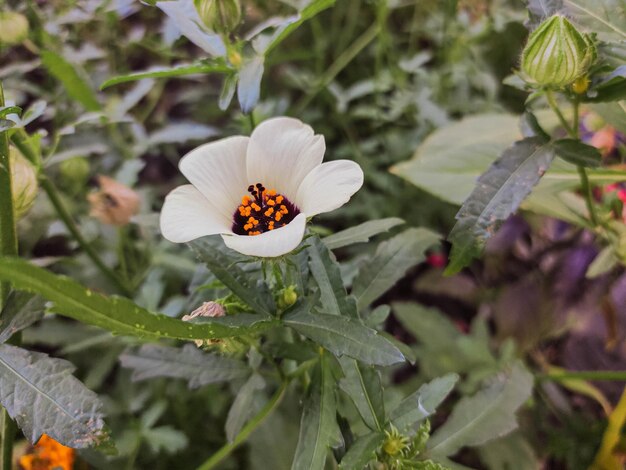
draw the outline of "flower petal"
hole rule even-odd
[[[160,226],[162,235],[168,240],[175,243],[183,243],[207,235],[230,232],[229,220],[216,210],[212,204],[192,185],[184,185],[173,190],[166,197],[160,216]]]
[[[252,256],[263,257],[275,257],[283,255],[290,252],[296,248],[303,239],[306,222],[306,215],[300,212],[290,223],[283,227],[254,236],[238,235],[221,235],[225,243],[228,247],[243,254]]]
[[[247,194],[248,183],[246,173],[246,150],[248,146],[249,138],[242,136],[233,136],[200,146],[190,152],[181,159],[179,167],[184,176],[196,187],[217,210],[230,221],[243,195]]]
[[[357,163],[347,160],[338,160],[324,163],[313,169],[302,182],[298,190],[295,202],[298,208],[310,217],[320,213],[327,212],[337,209],[347,202],[354,193],[359,190],[363,183],[364,176],[361,168]]]
[[[250,136],[250,141],[247,152],[247,168],[248,180],[252,183],[261,182],[267,189],[273,189],[293,200],[298,188],[305,177],[312,169],[321,164],[325,150],[325,142],[323,136],[315,135],[312,128],[298,120],[291,118],[281,117],[267,120],[258,125]]]

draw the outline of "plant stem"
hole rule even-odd
[[[539,380],[551,380],[556,381],[576,379],[599,381],[626,381],[626,371],[557,371],[553,372],[550,372],[538,375]]]
[[[269,402],[262,408],[260,412],[247,423],[233,441],[226,444],[201,465],[196,470],[208,470],[212,469],[235,450],[240,445],[246,440],[249,436],[269,415],[279,405],[286,390],[288,382],[283,382]]]
[[[573,102],[574,113],[573,122],[573,126],[570,126],[560,110],[551,90],[546,90],[546,96],[548,103],[571,138],[578,139],[579,115],[579,100],[575,99]],[[581,189],[593,228],[599,226],[599,220],[596,213],[593,194],[592,190],[586,170],[583,166],[578,165],[577,168],[581,183]]]
[[[68,211],[64,205],[55,187],[51,181],[44,176],[41,180],[41,187],[44,189],[57,213],[70,233],[89,257],[105,276],[125,295],[131,297],[133,293],[119,276],[107,266],[106,266],[93,247],[85,240]]]
[[[0,132],[0,199],[3,205],[0,215],[0,256],[16,256],[18,251],[14,209],[13,205],[12,188],[9,144],[7,132]],[[6,409],[0,408],[0,470],[11,470],[12,466],[13,442],[16,429]],[[9,283],[0,283],[0,312],[6,303],[10,287]],[[0,107],[5,106],[3,87],[0,81]]]
[[[371,26],[348,47],[330,66],[322,75],[319,79],[318,85],[308,94],[303,97],[295,107],[294,115],[298,115],[305,109],[315,96],[329,84],[356,56],[376,38],[380,30],[380,26],[377,19]]]

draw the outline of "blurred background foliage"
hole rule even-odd
[[[99,91],[106,79],[159,66],[171,66],[206,58],[206,53],[182,36],[173,21],[158,9],[134,0],[4,0],[4,9],[20,12],[29,23],[28,36],[0,44],[0,74],[7,100],[31,112],[22,119],[33,144],[43,148],[45,176],[54,183],[84,237],[129,284],[137,304],[176,317],[197,307],[199,298],[219,296],[206,270],[197,269],[190,249],[163,241],[158,232],[158,214],[165,194],[183,182],[176,163],[189,150],[206,140],[250,132],[250,121],[234,100],[224,112],[218,107],[226,75],[212,73],[125,83]],[[623,370],[626,358],[626,278],[619,268],[589,280],[585,273],[600,250],[589,234],[554,219],[533,215],[512,217],[490,243],[483,260],[461,274],[445,279],[440,272],[446,253],[433,253],[377,302],[392,305],[393,315],[384,320],[390,333],[409,344],[416,363],[384,375],[390,401],[421,383],[449,372],[462,374],[455,398],[474,393],[481,381],[522,355],[538,371],[536,393],[520,415],[520,431],[461,454],[459,461],[473,468],[504,469],[564,468],[583,469],[590,467],[623,382],[545,381],[557,368]],[[409,158],[432,132],[467,116],[484,113],[522,113],[527,94],[502,82],[515,69],[527,34],[525,5],[514,0],[341,0],[300,26],[266,57],[259,102],[252,115],[256,123],[275,115],[294,115],[326,137],[326,159],[347,158],[357,161],[366,173],[365,187],[342,209],[316,218],[316,230],[326,234],[375,218],[400,217],[410,226],[427,226],[445,235],[452,227],[457,206],[421,190],[388,170]],[[133,383],[130,372],[119,365],[119,354],[139,341],[112,335],[76,322],[51,316],[23,332],[24,345],[68,359],[78,367],[77,376],[105,399],[107,420],[120,453],[113,462],[94,452],[81,452],[82,459],[96,468],[194,468],[224,443],[224,424],[236,386],[209,385],[193,391],[180,381],[162,379]],[[34,207],[19,223],[20,253],[103,292],[116,292],[72,238],[42,191]],[[297,434],[298,399],[294,394],[222,468],[289,469]],[[119,229],[92,218],[87,196],[95,191],[98,175],[106,175],[136,190],[141,206],[133,224]],[[297,1],[242,1],[242,21],[232,43],[269,18],[293,14]],[[375,246],[339,249],[346,285]],[[432,423],[436,428],[446,411]]]

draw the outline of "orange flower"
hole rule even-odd
[[[97,180],[101,190],[88,195],[87,198],[91,205],[90,215],[98,219],[103,223],[118,226],[123,226],[128,224],[132,216],[138,212],[140,200],[138,194],[130,188],[106,176],[99,175]]]
[[[19,460],[20,467],[24,470],[72,470],[74,465],[75,453],[74,449],[64,446],[48,436],[44,434],[33,448],[31,452],[22,456]]]
[[[613,127],[609,126],[605,126],[594,134],[589,143],[600,150],[603,157],[607,156],[609,154],[616,148],[617,144],[617,135],[616,131]]]

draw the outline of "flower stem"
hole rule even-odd
[[[626,371],[610,371],[606,370],[602,371],[597,371],[556,371],[538,375],[539,379],[544,380],[563,381],[575,379],[598,381],[626,381]]]
[[[571,138],[578,139],[579,115],[579,100],[576,98],[573,102],[574,113],[573,122],[573,126],[570,126],[560,110],[551,90],[546,90],[546,97],[550,108],[554,111],[562,125],[566,130]],[[581,183],[581,189],[593,228],[598,227],[599,221],[596,213],[592,189],[586,170],[583,166],[578,165],[577,168]]]
[[[355,57],[377,37],[380,31],[380,25],[377,19],[371,26],[348,47],[330,66],[322,75],[319,79],[317,86],[311,90],[309,94],[305,95],[295,107],[294,115],[299,115],[305,109],[315,96],[329,84]]]
[[[106,266],[95,250],[82,235],[61,199],[56,188],[51,181],[44,176],[41,180],[41,186],[46,193],[57,213],[70,233],[89,257],[99,269],[123,294],[131,297],[133,293],[119,276],[110,268]]]
[[[13,205],[9,142],[7,132],[0,132],[0,199],[3,205],[0,215],[0,256],[17,256],[18,250],[15,217]],[[6,409],[0,407],[0,470],[11,470],[12,466],[13,442],[16,429]],[[9,283],[0,283],[0,312],[6,303],[10,288]],[[0,81],[0,107],[5,106],[3,87]]]
[[[203,464],[196,469],[198,470],[209,470],[214,468],[248,438],[251,433],[261,425],[266,418],[274,411],[281,401],[287,388],[288,382],[283,382],[269,402],[262,408],[260,412],[247,423],[233,441],[228,443],[223,446],[207,460]]]

